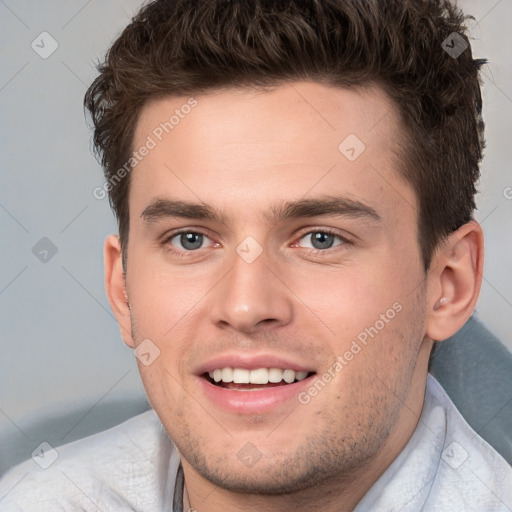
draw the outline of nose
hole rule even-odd
[[[212,305],[210,309],[211,321],[218,327],[225,330],[230,329],[245,333],[256,333],[282,327],[290,323],[293,317],[293,294],[286,286],[284,277],[277,266],[264,251],[256,260],[249,263],[237,254],[233,256],[231,270],[225,275],[214,289],[212,296]]]

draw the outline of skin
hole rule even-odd
[[[468,222],[439,246],[427,275],[423,269],[417,237],[417,201],[413,190],[398,172],[397,142],[401,126],[395,108],[379,88],[344,90],[313,82],[296,82],[267,91],[227,90],[196,96],[197,105],[132,171],[129,199],[130,223],[125,276],[118,237],[111,235],[105,243],[106,289],[126,344],[134,349],[148,337],[160,349],[160,355],[149,367],[137,362],[149,400],[181,454],[190,505],[200,512],[251,510],[286,511],[316,510],[351,511],[409,441],[421,415],[432,339],[445,340],[461,327],[473,311],[480,289],[483,259],[483,236],[478,223]],[[200,363],[222,353],[273,354],[306,364],[321,376],[348,350],[358,335],[395,304],[402,308],[307,405],[293,400],[262,414],[237,414],[223,410],[207,398],[194,373]],[[277,220],[267,218],[278,203],[341,196],[370,206],[379,216],[322,215]],[[157,198],[207,204],[224,215],[222,220],[163,217],[144,219],[143,211]],[[134,133],[134,149],[143,145],[152,130],[189,99],[170,97],[148,103],[143,109]],[[367,149],[352,163],[337,148],[350,133],[363,141]],[[187,251],[178,237],[168,239],[179,228],[206,234],[202,248]],[[261,245],[262,254],[250,265],[236,253],[237,246],[249,235]],[[310,232],[334,231],[333,247],[314,250]],[[249,442],[262,457],[251,467],[246,467],[236,455]]]

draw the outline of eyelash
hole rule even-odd
[[[298,242],[306,236],[315,233],[329,234],[339,239],[343,243],[327,249],[317,249],[305,248],[309,255],[314,255],[325,254],[330,250],[343,245],[351,244],[351,241],[332,230],[328,228],[323,228],[319,229],[310,229],[300,234],[296,239]],[[195,230],[184,228],[170,234],[169,236],[166,236],[162,242],[162,245],[166,247],[169,252],[178,257],[187,257],[197,251],[176,250],[170,243],[171,240],[177,236],[184,233],[189,233],[198,234],[208,238],[212,238],[207,233],[198,229]]]
[[[352,243],[348,239],[344,237],[337,232],[331,229],[327,228],[319,228],[315,229],[310,229],[300,234],[297,238],[298,242],[306,236],[315,233],[329,234],[340,240],[341,244],[326,249],[304,248],[310,255],[321,255],[328,254],[330,250],[335,250],[340,247]]]
[[[208,234],[203,231],[196,229],[190,229],[184,228],[177,231],[171,233],[170,235],[166,236],[162,242],[162,244],[169,252],[175,256],[182,257],[187,257],[197,251],[178,250],[174,248],[170,242],[174,238],[184,233],[189,233],[198,234],[208,238],[212,238]]]

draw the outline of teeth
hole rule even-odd
[[[255,384],[267,384],[268,382],[268,370],[265,368],[259,368],[261,369],[253,370],[250,373],[250,383]]]
[[[295,372],[295,379],[298,381],[300,381],[306,378],[308,374],[308,372],[302,371],[297,371],[299,372]]]
[[[271,368],[269,371],[269,382],[274,383],[280,383],[283,377],[283,372],[281,369],[275,368]]]
[[[283,373],[283,378],[286,383],[293,383],[295,379],[295,371],[291,370],[285,370]]]
[[[307,377],[308,372],[302,371],[295,371],[290,369],[268,368],[261,368],[253,370],[225,367],[227,368],[217,369],[209,372],[210,378],[217,382],[244,384],[257,384],[278,383],[284,380],[287,383],[292,383],[296,381],[301,381]]]
[[[222,381],[228,383],[233,381],[233,369],[231,368],[224,368],[222,371]]]
[[[241,384],[246,383],[250,383],[250,371],[246,369],[240,369],[237,368],[233,369],[233,382],[236,383]]]

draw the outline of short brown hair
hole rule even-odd
[[[371,83],[380,85],[396,105],[403,125],[404,149],[399,170],[413,188],[418,199],[418,239],[425,270],[429,268],[433,252],[441,240],[472,218],[480,163],[484,144],[479,68],[486,61],[473,59],[470,46],[457,57],[445,50],[457,44],[463,48],[468,42],[465,25],[467,17],[449,0],[156,0],[143,7],[110,48],[103,63],[98,66],[99,74],[86,93],[84,104],[91,114],[94,125],[94,145],[103,165],[107,182],[128,162],[133,149],[133,135],[140,111],[149,99],[167,95],[193,95],[227,87],[267,87],[298,80],[312,80],[342,87],[354,87]],[[129,226],[128,194],[130,174],[109,190],[110,203],[117,217],[124,258]]]

